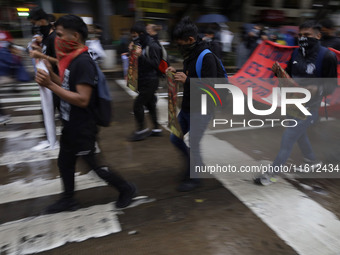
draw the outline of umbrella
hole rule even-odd
[[[226,16],[219,14],[207,14],[199,17],[196,22],[199,23],[221,23],[228,22],[228,18]]]

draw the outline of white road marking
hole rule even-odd
[[[0,97],[10,97],[25,96],[38,96],[40,95],[38,90],[36,91],[29,91],[14,93],[0,93]]]
[[[6,98],[0,99],[0,103],[13,103],[28,102],[32,102],[41,101],[40,96],[38,97],[26,97],[10,98]]]
[[[0,196],[0,204],[2,204],[41,197],[45,196],[54,195],[62,193],[62,183],[60,178],[49,180],[38,178],[33,181],[34,182],[27,183],[22,180],[17,181],[4,185],[0,185],[0,194],[6,194],[6,196]],[[88,173],[83,175],[79,175],[75,177],[75,187],[76,191],[99,187],[107,186],[107,183],[97,176],[93,170]]]
[[[35,129],[26,129],[14,131],[0,131],[0,139],[13,139],[17,138],[24,139],[28,139],[44,137],[46,136],[45,132],[46,132],[44,128],[39,128]],[[56,128],[57,135],[60,135],[62,127],[58,126]]]
[[[41,107],[41,104],[30,104],[26,105],[17,105],[7,106],[3,106],[2,109],[13,109],[22,108],[37,107]]]
[[[134,98],[137,97],[138,93],[137,93],[133,91],[129,88],[127,86],[127,81],[123,79],[119,79],[121,80],[115,80],[116,83],[128,93],[126,94],[128,94],[132,97]]]
[[[68,242],[79,242],[84,241],[90,238],[97,238],[122,231],[113,202],[105,205],[98,205],[83,209],[78,210],[74,212],[67,212],[22,219],[18,221],[10,222],[0,225],[0,252],[9,255],[25,254],[29,254],[41,252],[62,246]]]
[[[31,115],[29,116],[14,116],[10,117],[10,122],[6,124],[8,125],[17,124],[33,123],[36,123],[43,122],[43,120],[42,115]]]
[[[38,90],[38,85],[34,86],[23,86],[7,87],[2,87],[1,86],[0,91],[13,91],[14,89],[18,91],[33,90]]]
[[[41,106],[30,106],[26,107],[23,107],[15,109],[13,110],[17,112],[26,111],[33,111],[42,110]]]
[[[55,150],[35,151],[28,150],[7,152],[0,154],[0,166],[3,165],[12,165],[21,163],[26,162],[33,162],[46,160],[55,159],[58,157],[59,149],[53,149]]]
[[[313,200],[309,198],[286,181],[280,179],[278,183],[265,187],[256,186],[252,182],[253,174],[220,173],[213,175],[241,201],[248,207],[265,223],[283,240],[295,250],[298,254],[305,255],[334,254],[339,254],[340,248],[340,221],[333,213],[327,210]],[[203,138],[202,145],[202,154],[206,165],[233,165],[237,167],[249,165],[249,166],[260,165],[261,163],[256,161],[246,154],[238,150],[228,142],[220,140],[211,135],[207,135]]]

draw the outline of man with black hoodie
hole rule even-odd
[[[131,34],[134,44],[139,46],[137,49],[136,53],[138,57],[138,95],[134,103],[134,114],[137,125],[137,129],[129,139],[131,141],[137,141],[145,139],[150,133],[149,129],[145,127],[144,116],[144,105],[149,111],[153,126],[151,135],[157,136],[161,134],[162,130],[159,126],[157,118],[156,104],[157,100],[155,93],[159,86],[158,69],[162,54],[161,47],[150,37],[146,31],[145,25],[141,22],[137,22],[131,29]],[[148,54],[145,52],[148,46]]]
[[[199,143],[210,120],[210,116],[202,117],[199,121],[200,127],[190,130],[190,118],[192,113],[190,111],[190,90],[193,89],[194,84],[191,85],[190,78],[198,78],[198,75],[196,71],[196,63],[199,56],[205,49],[208,49],[209,45],[198,37],[198,28],[187,16],[180,21],[175,28],[173,37],[177,44],[180,52],[184,59],[183,66],[183,72],[177,72],[172,66],[167,69],[175,73],[175,80],[183,84],[184,89],[181,110],[178,116],[178,120],[184,135],[190,131],[190,152],[188,147],[183,140],[171,133],[170,141],[180,150],[185,158],[187,168],[185,172],[183,180],[176,190],[183,192],[190,191],[200,186],[200,180],[190,175],[190,154],[194,157],[195,165],[203,165],[200,153]],[[217,58],[214,54],[209,53],[204,56],[202,64],[201,75],[202,78],[215,78],[220,77],[221,67]]]

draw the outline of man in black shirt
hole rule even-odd
[[[153,40],[147,32],[144,24],[138,21],[131,29],[131,34],[134,44],[139,46],[136,52],[138,59],[138,95],[134,102],[133,110],[137,126],[137,129],[129,139],[131,141],[137,141],[145,139],[150,133],[149,129],[145,127],[144,114],[144,106],[148,109],[152,121],[153,127],[151,134],[157,136],[161,134],[162,130],[159,125],[157,118],[156,104],[157,100],[155,93],[159,85],[158,68],[161,60],[162,50],[155,40]]]
[[[286,71],[300,86],[309,90],[311,94],[311,99],[304,105],[312,115],[308,116],[304,119],[294,118],[297,124],[295,127],[287,127],[283,135],[281,142],[280,150],[272,165],[274,167],[279,167],[285,164],[291,154],[294,144],[298,143],[300,149],[303,155],[305,163],[311,167],[322,163],[316,157],[311,146],[307,133],[307,129],[318,120],[318,114],[322,99],[330,89],[337,87],[337,58],[334,52],[320,45],[321,31],[321,25],[313,21],[307,21],[300,25],[298,37],[300,49],[296,49],[288,63]],[[272,173],[262,175],[254,179],[256,184],[267,185],[276,181]],[[314,78],[333,78],[320,80]]]
[[[321,45],[325,47],[332,48],[336,50],[340,51],[340,38],[336,37],[335,34],[335,27],[333,21],[329,19],[325,19],[320,22],[322,26],[321,30],[322,36],[321,41]]]
[[[202,116],[200,114],[192,113],[190,107],[190,89],[194,92],[199,88],[190,83],[190,78],[197,78],[199,77],[196,71],[196,63],[199,56],[203,51],[209,48],[209,45],[198,36],[198,28],[188,17],[184,17],[176,26],[174,33],[174,38],[178,44],[179,50],[184,59],[183,66],[183,72],[176,72],[176,68],[170,67],[167,69],[174,73],[175,80],[182,84],[183,84],[183,97],[181,109],[178,115],[178,121],[184,135],[190,131],[190,150],[183,140],[173,134],[171,134],[170,140],[182,153],[186,161],[186,170],[182,181],[177,190],[181,192],[190,191],[200,186],[200,182],[198,178],[192,178],[195,176],[190,176],[190,157],[193,156],[195,164],[199,166],[203,165],[200,153],[200,142],[203,136],[204,131],[211,119],[210,115]],[[219,60],[211,53],[207,53],[203,59],[201,73],[201,78],[215,78],[219,77],[219,71],[223,72]],[[192,129],[190,129],[190,119],[197,117],[199,125],[196,126]]]
[[[94,113],[96,94],[96,82],[97,76],[95,63],[87,52],[88,48],[84,45],[87,34],[87,27],[81,18],[73,15],[67,15],[60,18],[55,24],[57,33],[56,42],[57,55],[59,62],[59,72],[60,78],[52,73],[48,74],[42,70],[38,70],[36,80],[40,85],[50,89],[61,98],[61,106],[60,108],[63,125],[58,162],[60,173],[64,186],[64,192],[62,198],[47,208],[47,213],[54,213],[69,210],[73,210],[77,208],[77,202],[73,199],[74,191],[74,178],[76,161],[79,156],[83,157],[89,165],[97,174],[109,184],[117,189],[120,193],[119,197],[116,203],[116,208],[122,208],[128,206],[131,202],[136,190],[134,186],[126,181],[121,177],[104,166],[100,166],[97,161],[94,154],[97,129]]]

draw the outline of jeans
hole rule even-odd
[[[286,128],[283,134],[281,142],[280,150],[276,158],[273,163],[273,166],[280,166],[285,164],[289,157],[292,151],[294,144],[297,142],[302,153],[304,157],[310,160],[316,160],[316,158],[309,140],[307,134],[307,128],[317,121],[318,117],[318,111],[316,110],[311,112],[312,115],[307,117],[305,120],[295,119],[297,122],[297,126],[293,127]]]
[[[192,157],[193,165],[203,166],[203,163],[200,152],[200,142],[209,123],[212,117],[208,115],[204,116],[198,113],[188,113],[181,110],[178,116],[178,121],[180,125],[183,135],[187,134],[190,131],[189,138],[190,150],[183,140],[179,138],[173,134],[171,134],[170,139],[173,144],[181,151],[185,159],[186,163],[186,170],[184,176],[184,180],[190,180],[190,153]],[[190,130],[190,121],[194,122],[195,126]],[[196,178],[197,176],[194,175],[194,171],[192,171],[192,177]]]

